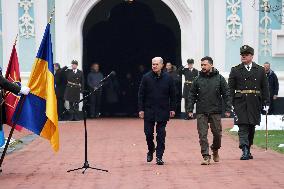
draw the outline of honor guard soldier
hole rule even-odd
[[[268,81],[263,67],[253,62],[254,49],[247,45],[245,45],[240,48],[241,61],[242,63],[232,68],[230,73],[228,82],[232,98],[232,103],[234,108],[235,114],[235,124],[238,125],[239,129],[238,133],[239,137],[239,148],[242,149],[242,153],[241,160],[245,160],[254,159],[250,152],[251,146],[253,142],[255,131],[255,126],[260,124],[262,107],[267,105],[269,102],[269,94]]]
[[[78,63],[78,61],[76,60],[72,60],[71,65],[71,69],[67,69],[67,67],[65,67],[62,69],[66,71],[65,75],[66,77],[67,83],[65,91],[64,98],[65,100],[69,101],[70,111],[69,110],[70,116],[69,120],[72,121],[78,121],[79,119],[79,105],[75,103],[78,102],[80,99],[80,93],[82,92],[83,86],[83,73],[81,70],[77,69]]]
[[[184,75],[185,79],[183,90],[183,96],[185,103],[185,110],[187,110],[188,104],[188,97],[193,80],[197,77],[199,72],[198,71],[197,69],[193,68],[194,60],[192,59],[188,59],[187,61],[188,67],[183,66],[178,69],[177,72],[180,76],[183,75]],[[189,117],[188,116],[188,112],[186,112],[186,116],[185,119],[187,120],[191,118]]]

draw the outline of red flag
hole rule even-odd
[[[18,58],[17,53],[15,46],[14,44],[13,47],[9,62],[6,73],[5,78],[11,82],[15,83],[19,85],[20,85],[21,80],[20,75]],[[8,91],[5,91],[4,97],[5,101],[6,122],[6,124],[12,126],[12,118],[16,107],[20,98],[20,96],[18,96]],[[16,125],[15,129],[19,131],[21,131],[22,127],[18,125]]]

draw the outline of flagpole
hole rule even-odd
[[[12,137],[12,135],[15,129],[16,125],[16,123],[14,123],[18,121],[16,121],[13,123],[11,130],[9,134],[9,136],[5,145],[5,147],[1,156],[0,163],[0,174],[2,171],[2,164],[4,160],[8,147],[9,144]],[[15,38],[14,45],[14,47],[17,43],[18,39],[18,32]],[[20,109],[22,109],[22,105],[21,104]],[[17,115],[16,120],[17,120],[18,120],[18,116]]]
[[[14,46],[15,46],[18,40],[18,32],[17,34],[14,42]]]
[[[55,11],[55,6],[50,14],[49,22],[48,23],[50,24],[54,15]]]
[[[2,164],[4,160],[8,147],[14,131],[18,120],[19,120],[19,116],[21,111],[22,111],[22,108],[26,97],[25,94],[20,102],[20,104],[17,112],[15,112],[16,114],[15,121],[13,121],[12,127],[10,132],[9,135],[9,136],[5,145],[4,151],[3,152],[1,156],[0,163],[0,173],[2,173]]]

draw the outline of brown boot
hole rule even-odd
[[[213,154],[212,153],[213,157],[213,161],[215,162],[219,162],[220,158],[219,157],[218,150],[212,150]]]
[[[211,157],[209,156],[204,156],[203,158],[203,162],[202,160],[201,165],[209,165],[210,163],[210,161]]]

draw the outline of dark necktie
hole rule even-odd
[[[250,71],[250,67],[251,66],[247,65],[247,70]]]

